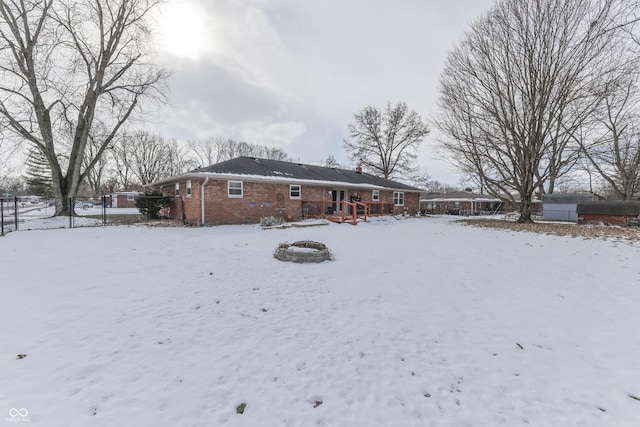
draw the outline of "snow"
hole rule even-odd
[[[2,304],[0,324],[0,420],[44,426],[637,426],[640,421],[640,368],[640,309],[640,244],[612,240],[591,240],[463,226],[446,218],[417,218],[401,221],[388,217],[355,226],[344,224],[266,230],[250,225],[191,228],[128,226],[13,232],[0,239]],[[317,264],[296,264],[272,258],[278,243],[311,240],[325,243],[336,259]],[[244,403],[244,414],[236,411]]]
[[[102,225],[103,208],[97,205],[83,209],[81,208],[76,208],[72,220],[68,216],[56,217],[52,216],[55,212],[55,208],[44,203],[40,203],[35,205],[28,204],[18,209],[18,230],[41,230],[58,228],[91,227]],[[119,216],[140,216],[138,208],[107,208],[104,212],[108,221]],[[9,209],[5,208],[3,220],[5,224],[4,227],[6,232],[15,231],[13,208]]]

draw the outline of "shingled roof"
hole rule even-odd
[[[294,182],[301,181],[316,181],[320,183],[334,182],[344,184],[350,184],[354,186],[368,186],[416,192],[422,191],[415,187],[391,180],[379,177],[363,172],[298,163],[250,157],[238,157],[233,159],[198,169],[191,172],[161,181],[152,185],[163,184],[193,177],[204,177],[213,175],[247,177],[246,180],[250,181],[252,177],[271,178],[275,181],[289,180]]]

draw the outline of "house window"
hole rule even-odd
[[[234,197],[239,198],[243,197],[243,182],[241,181],[228,181],[228,196],[230,197]]]
[[[191,182],[190,180],[186,182],[186,193],[187,197],[190,197],[192,193],[191,186]]]
[[[293,199],[300,199],[301,197],[301,186],[299,185],[290,185],[290,198]]]
[[[379,190],[372,190],[372,201],[378,201],[380,200],[379,195]]]
[[[128,201],[134,201],[135,199],[134,195],[132,194],[127,194],[126,199]]]
[[[179,196],[180,192],[179,193],[180,189],[180,185],[181,184],[177,183],[175,185],[175,196]]]
[[[395,205],[404,205],[404,192],[394,192],[393,195],[393,200]]]

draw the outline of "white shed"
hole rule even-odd
[[[579,193],[575,194],[548,194],[542,196],[543,208],[543,220],[552,221],[578,222],[577,207],[578,202],[590,202],[596,200],[596,196],[590,193]]]

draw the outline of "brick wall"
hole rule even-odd
[[[416,215],[419,207],[420,193],[410,193],[404,192],[404,205],[410,215]],[[392,198],[394,196],[391,194]]]
[[[243,197],[228,197],[228,182],[224,180],[208,182],[205,187],[205,223],[214,224],[258,223],[261,217],[274,216],[289,220],[299,220],[301,216],[301,199],[290,199],[290,184],[282,184],[251,182],[243,182]],[[194,199],[200,210],[200,198]],[[303,188],[301,197],[305,197],[305,189]],[[200,183],[198,183],[198,191],[200,191]],[[184,206],[187,213],[191,212]]]

